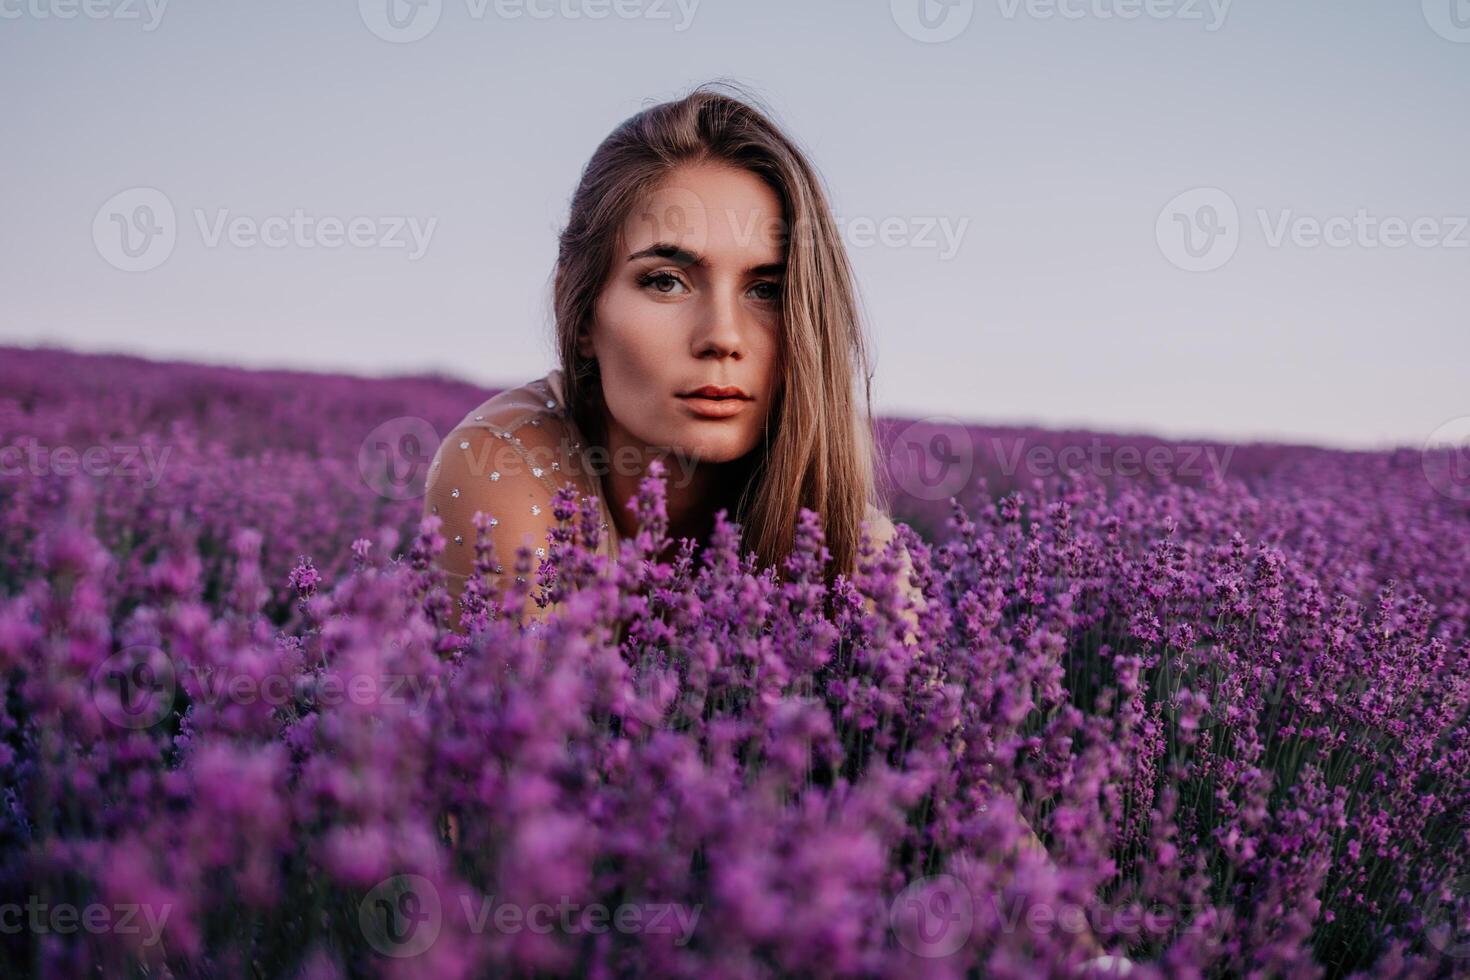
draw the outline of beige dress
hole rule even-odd
[[[477,530],[472,517],[482,511],[491,519],[490,537],[495,545],[499,574],[513,568],[517,547],[524,544],[533,549],[532,575],[545,552],[547,533],[558,525],[551,508],[554,493],[569,482],[584,496],[596,495],[601,516],[602,552],[612,558],[617,554],[616,526],[611,517],[599,472],[586,460],[584,440],[566,408],[562,372],[555,368],[546,376],[497,394],[470,410],[440,444],[428,471],[424,513],[440,516],[445,548],[439,562],[447,574],[451,591],[457,598],[472,571]]]

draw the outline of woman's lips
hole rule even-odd
[[[734,416],[750,403],[749,399],[732,397],[726,398],[714,398],[695,396],[682,396],[678,399],[688,406],[689,410],[699,417],[711,419],[722,419]]]

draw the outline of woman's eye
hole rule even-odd
[[[758,283],[752,287],[753,290],[766,289],[766,293],[757,297],[763,301],[771,302],[780,298],[780,285],[774,282],[766,281]]]
[[[641,286],[647,287],[652,286],[656,291],[666,294],[671,293],[673,285],[683,285],[679,278],[667,272],[655,272],[640,277],[638,281]]]

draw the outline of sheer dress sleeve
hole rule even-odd
[[[499,402],[493,398],[449,433],[439,446],[427,478],[424,512],[440,517],[445,546],[438,562],[447,575],[449,591],[455,602],[453,619],[458,630],[459,600],[473,570],[478,529],[473,518],[480,511],[490,518],[489,536],[495,547],[496,574],[503,593],[514,583],[517,551],[523,544],[532,551],[528,596],[523,611],[527,617],[540,618],[546,613],[533,602],[538,568],[546,554],[548,533],[558,525],[552,509],[552,498],[560,486],[570,481],[584,494],[593,492],[584,479],[573,476],[572,456],[580,450],[554,401],[526,407],[527,389],[518,389]]]

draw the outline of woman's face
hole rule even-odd
[[[597,301],[590,335],[579,339],[582,354],[598,359],[604,396],[609,412],[609,441],[671,449],[699,462],[729,462],[760,446],[766,417],[777,393],[784,263],[781,204],[776,194],[754,174],[717,163],[681,167],[632,213],[622,228],[610,275]],[[686,396],[706,384],[739,391],[746,397],[711,401]]]

